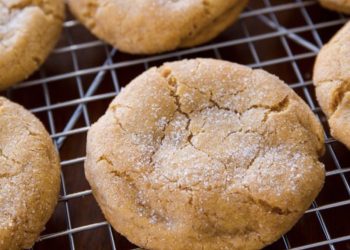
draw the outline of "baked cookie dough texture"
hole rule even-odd
[[[322,187],[324,179],[324,165],[317,160],[324,150],[323,132],[321,126],[305,103],[286,85],[276,77],[262,70],[253,70],[247,67],[223,61],[208,59],[199,59],[167,63],[159,68],[152,68],[133,80],[111,103],[106,113],[92,127],[88,133],[87,156],[85,171],[93,192],[105,216],[115,229],[134,243],[147,249],[258,249],[276,240],[291,228],[307,209]]]
[[[44,61],[57,42],[61,29],[64,16],[64,0],[2,0],[0,3],[0,90],[4,89],[23,80],[33,73]]]
[[[345,13],[350,14],[350,0],[320,0],[321,5],[326,8],[337,11]]]
[[[17,104],[13,103],[0,96],[0,250],[11,250],[28,249],[33,245],[52,213],[57,202],[59,192],[60,178],[60,170],[58,157],[51,140],[44,127],[35,117],[22,107]]]
[[[321,50],[316,60],[313,78],[316,89],[316,93],[318,101],[322,109],[327,116],[331,131],[332,136],[343,143],[350,149],[350,60],[350,22],[348,22]]]
[[[111,44],[122,51],[137,54],[150,54],[163,52],[180,48],[190,47],[204,43],[212,39],[229,26],[238,16],[247,3],[247,0],[135,0],[131,1],[121,0],[67,0],[73,14],[94,34],[101,39]]]

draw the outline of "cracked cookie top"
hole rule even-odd
[[[104,116],[92,126],[88,134],[87,155],[85,172],[94,194],[105,215],[115,229],[139,246],[150,249],[257,249],[277,239],[291,227],[308,207],[321,189],[324,179],[324,167],[318,160],[324,149],[322,128],[306,104],[286,85],[276,77],[261,70],[253,70],[247,67],[223,61],[208,59],[197,59],[168,63],[158,68],[152,68],[135,79],[113,100]]]
[[[27,78],[31,74],[41,65],[55,45],[61,30],[62,24],[64,17],[64,0],[4,0],[0,2],[0,90]]]
[[[189,47],[204,43],[212,39],[229,26],[238,16],[247,3],[247,0],[139,0],[135,1],[115,0],[67,0],[73,14],[98,37],[123,51],[135,54],[149,54],[158,53],[185,47]]]
[[[31,114],[22,107],[9,101],[0,96],[0,249],[7,249],[11,250],[22,249],[27,249],[32,246],[51,215],[58,198],[60,178],[60,173],[59,160],[50,138],[41,123]]]
[[[350,0],[320,0],[321,5],[326,8],[337,11],[345,13],[350,14]]]
[[[332,136],[343,143],[350,149],[350,64],[349,60],[350,56],[350,49],[349,45],[350,37],[350,22],[347,22],[344,26],[321,50],[317,57],[314,68],[313,80],[316,87],[316,93],[318,101],[322,109],[327,116],[331,131]]]

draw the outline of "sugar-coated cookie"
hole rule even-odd
[[[58,39],[61,30],[64,17],[64,0],[2,0],[0,3],[0,90],[8,87],[23,80],[32,74],[44,61],[55,45]]]
[[[212,39],[229,26],[233,21],[237,19],[240,13],[247,3],[247,0],[135,0],[131,1],[121,0],[67,0],[73,14],[94,34],[101,39],[111,44],[122,51],[137,54],[150,54],[168,51],[178,48],[190,47],[204,43]]]
[[[331,131],[332,136],[343,143],[350,149],[350,60],[350,22],[348,22],[321,50],[317,57],[314,68],[313,80],[316,87],[316,93],[318,101],[322,109],[327,116]]]
[[[210,59],[198,59],[167,63],[158,68],[151,68],[132,81],[111,103],[106,113],[88,131],[87,154],[85,172],[95,197],[107,219],[115,229],[134,243],[147,249],[259,249],[275,241],[291,228],[310,205],[322,187],[325,174],[323,164],[318,161],[318,157],[323,154],[324,146],[322,127],[306,104],[286,85],[276,77],[262,70],[255,70],[233,63]]]
[[[43,126],[38,119],[18,104],[13,103],[0,96],[0,250],[17,250],[30,248],[38,237],[52,213],[57,202],[59,193],[60,183],[60,172],[59,159],[50,137]]]

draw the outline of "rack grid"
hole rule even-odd
[[[64,24],[64,29],[58,45],[43,67],[28,80],[4,92],[9,98],[22,104],[40,118],[50,133],[61,156],[62,173],[61,178],[61,195],[55,213],[33,249],[112,249],[124,250],[137,248],[116,232],[111,227],[105,220],[93,198],[88,184],[84,177],[83,163],[84,163],[86,133],[90,125],[102,115],[110,102],[129,81],[148,68],[165,62],[184,58],[205,57],[219,58],[244,64],[254,68],[262,68],[280,77],[303,98],[324,125],[327,151],[322,159],[327,171],[324,189],[295,227],[278,241],[265,249],[332,249],[350,249],[350,153],[343,145],[331,138],[327,122],[316,101],[311,79],[314,60],[320,48],[347,20],[346,16],[320,8],[318,1],[300,0],[252,0],[237,22],[212,42],[193,48],[151,56],[137,56],[124,54],[94,37],[67,12],[67,19]]]

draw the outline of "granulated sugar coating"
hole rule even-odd
[[[0,250],[7,250],[28,249],[33,245],[52,213],[57,202],[58,198],[60,183],[60,173],[59,160],[50,137],[41,123],[28,111],[17,104],[13,103],[0,96]]]
[[[89,131],[85,170],[94,194],[106,217],[115,229],[137,245],[149,249],[258,249],[276,240],[293,226],[319,192],[324,182],[324,166],[317,160],[324,150],[322,128],[308,107],[295,93],[276,77],[261,70],[253,70],[244,66],[212,59],[196,59],[163,64],[160,68],[151,68],[130,83],[110,105],[106,113]]]

